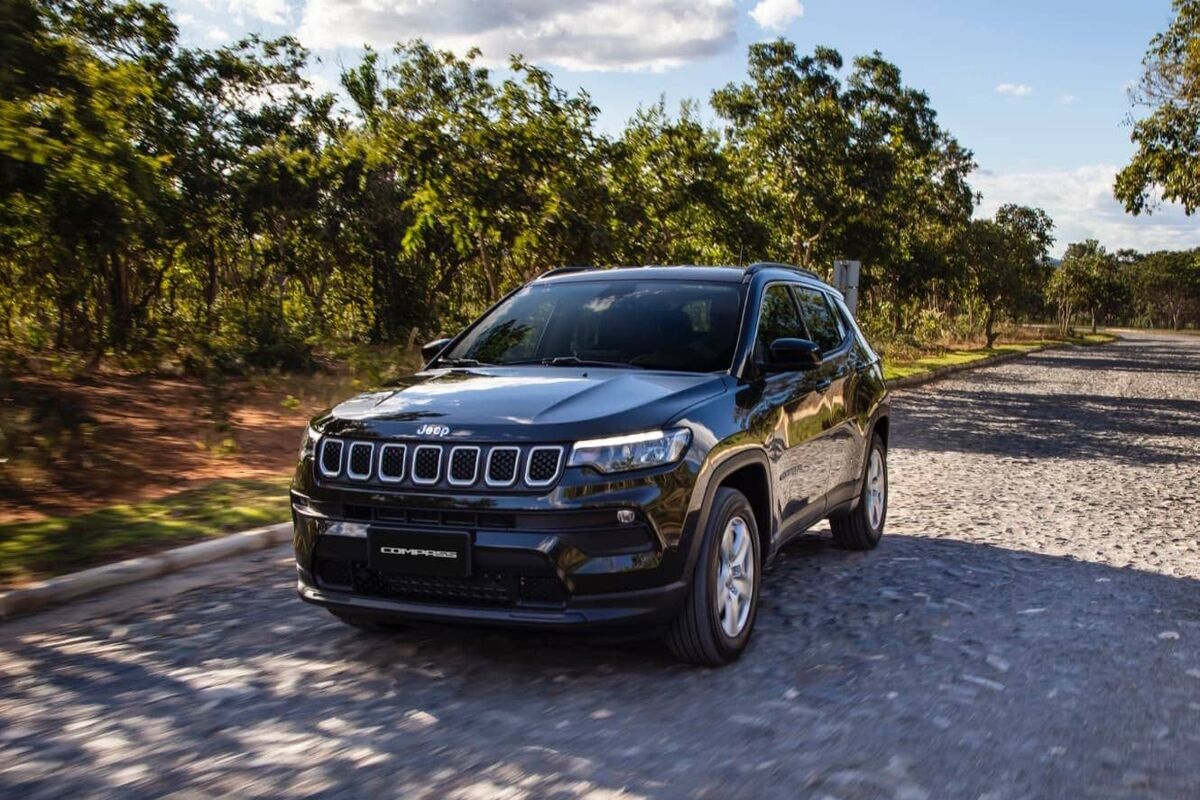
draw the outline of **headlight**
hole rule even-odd
[[[299,457],[301,460],[314,455],[316,443],[319,437],[319,433],[310,425],[305,429],[299,451]]]
[[[668,430],[655,430],[621,436],[577,442],[572,449],[568,467],[588,466],[605,473],[629,471],[673,463],[681,458],[690,443],[691,432],[687,427]]]

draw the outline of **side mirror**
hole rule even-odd
[[[806,339],[792,338],[780,338],[771,342],[769,346],[768,361],[763,367],[764,371],[769,373],[807,370],[817,367],[822,361],[821,350],[815,342]]]
[[[421,353],[423,360],[427,363],[440,353],[452,340],[451,338],[441,338],[429,342],[421,347]]]

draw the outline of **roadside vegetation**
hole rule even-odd
[[[1106,344],[1116,341],[1119,337],[1106,333],[1085,333],[1060,337],[1054,334],[1046,335],[1028,330],[1021,330],[1011,341],[991,346],[950,348],[913,358],[884,360],[884,376],[889,380],[915,377],[928,374],[943,368],[968,364],[999,356],[1029,352],[1041,348],[1072,345],[1083,346]]]
[[[851,58],[821,46],[806,54],[785,38],[749,46],[746,75],[699,101],[645,106],[616,133],[602,132],[591,97],[559,87],[550,73],[514,56],[506,70],[483,69],[476,52],[454,55],[413,40],[384,55],[369,49],[345,65],[338,94],[318,90],[304,78],[313,59],[296,40],[252,38],[215,50],[182,46],[168,7],[132,0],[6,0],[0,40],[0,524],[59,520],[44,536],[74,536],[83,529],[60,520],[115,502],[156,502],[212,481],[256,481],[284,474],[305,415],[349,392],[413,369],[420,342],[455,331],[513,287],[556,265],[786,261],[828,276],[835,257],[862,261],[859,318],[895,374],[1007,346],[1021,323],[1055,321],[1058,339],[1098,325],[1200,326],[1200,261],[1196,252],[1110,253],[1094,241],[1070,244],[1061,265],[1048,257],[1055,245],[1054,221],[1041,209],[1005,204],[989,218],[977,217],[973,153],[940,124],[929,98],[878,52]],[[1133,131],[1140,150],[1116,188],[1134,214],[1153,211],[1153,185],[1192,208],[1196,156],[1166,147],[1179,115],[1196,120],[1195,2],[1179,0],[1173,28],[1153,42],[1136,100],[1149,110]],[[0,527],[0,546],[23,529]]]
[[[286,520],[289,514],[286,477],[266,480],[219,480],[157,500],[113,505],[77,516],[49,517],[32,522],[0,524],[0,586],[59,574],[121,558],[129,558],[239,530]]]

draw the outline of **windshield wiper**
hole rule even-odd
[[[642,366],[628,362],[598,360],[592,359],[583,359],[573,355],[569,356],[561,356],[543,359],[538,362],[542,365],[558,367],[563,366],[587,366],[644,369]]]
[[[447,358],[438,358],[437,364],[452,367],[468,367],[495,366],[487,362],[482,362],[476,359],[468,358]]]

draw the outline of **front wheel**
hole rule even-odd
[[[692,581],[684,607],[667,632],[666,641],[675,656],[684,662],[716,667],[737,659],[749,642],[757,608],[761,569],[761,558],[756,521],[750,504],[742,493],[723,486],[717,490],[705,528]]]
[[[886,519],[888,498],[888,478],[885,446],[879,434],[873,434],[867,460],[867,465],[858,502],[854,509],[847,514],[830,517],[830,525],[835,543],[840,547],[853,550],[868,550],[876,547],[882,535]]]

